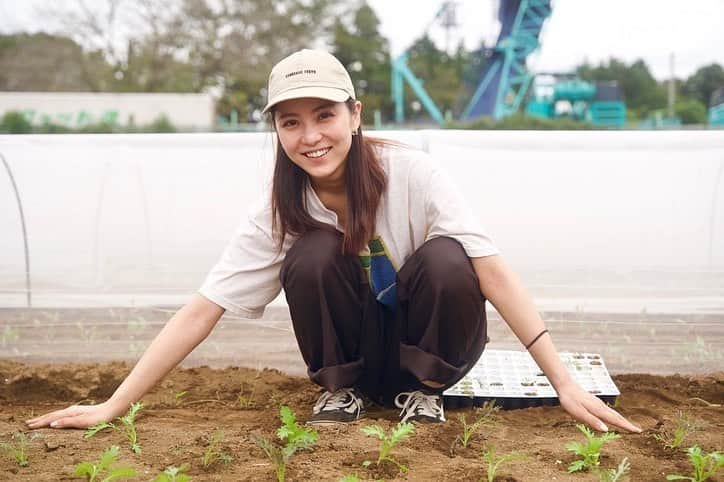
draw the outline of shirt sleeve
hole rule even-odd
[[[248,318],[261,318],[265,308],[281,291],[281,283],[279,279],[279,273],[284,256],[284,249],[280,254],[271,234],[271,210],[268,205],[259,210],[250,213],[242,222],[223,252],[220,259],[213,267],[198,291],[203,296],[230,312]]]
[[[421,163],[425,172],[428,177],[424,191],[424,201],[427,224],[426,241],[438,237],[444,236],[452,238],[460,242],[468,257],[481,257],[499,254],[499,250],[479,221],[474,215],[469,204],[464,198],[446,171],[430,158]]]

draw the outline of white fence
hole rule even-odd
[[[95,93],[73,92],[0,92],[0,118],[7,111],[20,111],[32,124],[54,123],[73,128],[81,128],[89,124],[104,122],[140,126],[152,123],[163,115],[176,127],[210,130],[214,125],[214,101],[211,94],[144,93]]]
[[[724,131],[658,132],[611,132],[392,131],[375,133],[426,149],[446,166],[512,266],[521,274],[541,309],[664,313],[724,313]],[[260,194],[271,173],[273,139],[270,133],[236,134],[0,136],[0,150],[14,178],[26,220],[30,286],[33,306],[119,306],[181,303],[199,286],[249,205]],[[27,303],[25,250],[19,210],[9,176],[0,169],[0,306],[23,306]]]

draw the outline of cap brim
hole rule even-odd
[[[281,93],[271,99],[261,113],[266,114],[273,107],[279,103],[288,100],[302,98],[316,98],[338,102],[343,102],[352,96],[349,93],[342,89],[331,87],[314,86],[316,87],[302,87],[288,90]]]

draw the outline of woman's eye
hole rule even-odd
[[[319,117],[322,119],[327,119],[325,118],[333,117],[334,114],[331,112],[322,112]]]
[[[294,120],[286,120],[282,125],[282,127],[291,127],[295,125],[296,121]]]

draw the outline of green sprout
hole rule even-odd
[[[232,456],[222,451],[223,450],[219,447],[224,440],[224,431],[218,428],[211,437],[202,457],[202,466],[206,469],[215,464],[220,462],[226,465],[230,464],[233,459]]]
[[[88,482],[109,482],[116,479],[133,477],[137,474],[133,468],[127,467],[119,467],[115,468],[110,466],[115,462],[120,450],[118,446],[112,446],[103,453],[100,460],[95,462],[82,462],[75,467],[74,474],[80,477],[86,477]]]
[[[617,482],[621,481],[624,476],[629,472],[630,468],[630,464],[626,456],[621,462],[616,469],[600,470],[598,473],[598,475],[600,482]]]
[[[653,438],[663,444],[665,448],[675,450],[680,447],[686,437],[699,428],[698,424],[691,418],[679,412],[673,433],[667,431],[663,431],[659,434],[654,434]]]
[[[172,466],[168,467],[160,474],[155,478],[153,482],[186,482],[190,481],[190,476],[184,473],[186,471],[189,469],[189,464],[184,464],[179,467]]]
[[[385,432],[383,428],[378,425],[373,425],[364,427],[360,430],[366,435],[379,437],[381,444],[379,454],[376,464],[378,466],[384,461],[388,461],[396,465],[403,473],[409,470],[407,466],[401,464],[388,454],[397,443],[402,441],[409,437],[414,431],[414,425],[408,422],[404,423],[399,422],[389,435]],[[369,467],[372,462],[366,459],[362,466]]]
[[[240,409],[245,410],[251,409],[255,407],[256,403],[254,399],[256,388],[256,383],[252,385],[252,386],[247,396],[245,389],[240,393],[237,398],[237,403]]]
[[[137,454],[141,452],[141,448],[138,443],[135,422],[138,412],[144,408],[144,404],[141,402],[137,402],[132,404],[127,414],[116,419],[122,423],[122,428],[110,422],[101,422],[87,429],[84,435],[85,440],[86,439],[90,438],[102,431],[109,428],[116,430],[124,434],[131,444],[131,450]]]
[[[270,441],[262,437],[257,437],[255,441],[273,463],[278,482],[284,482],[286,475],[286,466],[293,455],[299,450],[308,449],[317,442],[319,435],[315,430],[302,428],[297,422],[294,414],[289,407],[283,405],[280,409],[280,417],[282,424],[277,433],[278,438],[286,443],[282,446]]]
[[[502,464],[518,459],[522,459],[526,455],[516,452],[512,452],[496,458],[494,451],[496,450],[492,447],[488,450],[480,453],[487,464],[487,479],[482,479],[480,481],[487,480],[488,482],[492,482],[495,480],[498,470]]]
[[[708,453],[704,453],[699,446],[689,447],[687,451],[688,456],[693,466],[694,470],[692,476],[685,476],[677,474],[673,474],[667,475],[666,480],[688,480],[692,482],[702,482],[715,475],[724,465],[724,455],[720,452],[716,451]]]
[[[174,406],[177,407],[181,406],[182,403],[185,396],[187,395],[188,391],[184,390],[185,391],[181,391],[174,393],[174,397],[173,402]]]
[[[360,482],[358,475],[354,474],[352,475],[346,475],[337,482]]]
[[[16,327],[5,326],[2,333],[2,337],[0,339],[0,344],[4,349],[8,342],[13,343],[19,340],[20,333],[20,329]]]
[[[451,448],[451,453],[454,453],[454,448],[457,443],[460,443],[466,449],[473,435],[477,434],[478,431],[482,425],[486,425],[494,423],[494,417],[499,407],[496,406],[494,401],[486,401],[480,409],[478,418],[470,424],[468,424],[465,415],[461,414],[459,418],[463,428],[463,433],[456,437]]]
[[[607,441],[621,437],[613,432],[607,432],[598,437],[589,429],[585,425],[577,424],[576,426],[586,437],[586,444],[575,441],[566,444],[566,449],[581,457],[581,459],[573,461],[568,468],[568,473],[587,470],[600,466],[600,447]]]
[[[19,466],[25,467],[29,465],[26,452],[29,443],[41,435],[35,433],[31,434],[29,438],[24,432],[17,432],[11,438],[16,442],[0,443],[0,449],[2,449],[12,456]]]

